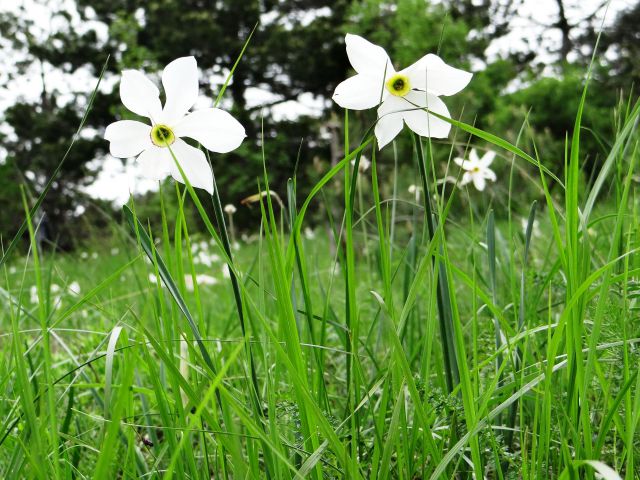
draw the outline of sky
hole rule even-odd
[[[73,92],[85,92],[94,88],[96,80],[85,68],[66,74],[45,65],[33,64],[25,76],[8,81],[8,75],[16,70],[15,64],[24,56],[24,52],[17,52],[8,47],[6,40],[0,38],[0,114],[18,98],[37,99],[42,91],[42,76],[48,88],[54,88],[61,92],[60,102],[73,98]],[[560,43],[560,31],[552,29],[545,29],[541,26],[551,24],[557,15],[557,4],[555,0],[523,0],[517,17],[511,25],[513,33],[490,45],[485,55],[490,59],[510,51],[527,50],[532,47],[541,52],[548,51]],[[94,197],[110,200],[117,204],[125,203],[131,193],[140,194],[157,188],[157,182],[145,179],[136,162],[131,159],[124,162],[109,155],[91,162],[89,166],[98,172],[95,182],[85,190]],[[60,28],[67,23],[50,15],[50,5],[54,4],[67,6],[70,13],[74,13],[73,0],[1,0],[0,11],[15,11],[23,4],[35,22],[35,35],[45,35]],[[292,119],[301,114],[309,115],[320,114],[327,100],[303,94],[298,99],[277,105],[273,111],[274,117]],[[600,0],[567,1],[567,15],[571,21],[576,21],[601,4]],[[600,9],[598,19],[607,25],[614,19],[616,13],[635,4],[635,0],[611,0],[609,7]],[[271,103],[276,99],[269,92],[256,88],[247,89],[248,108]],[[72,28],[79,30],[95,28],[102,40],[107,38],[107,26],[98,22],[81,22],[76,12],[72,17]],[[102,91],[110,91],[118,80],[118,75],[111,75],[103,79]],[[195,108],[212,107],[213,99],[202,95]],[[223,83],[225,77],[224,73],[208,78],[214,89]],[[0,116],[0,132],[8,134],[12,133]],[[0,144],[0,164],[6,154]],[[94,135],[99,132],[87,130],[82,135]],[[314,15],[326,15],[326,11],[319,9]],[[264,15],[262,22],[269,22],[274,20]],[[473,69],[481,69],[482,65],[473,65]],[[545,60],[544,53],[538,60]]]

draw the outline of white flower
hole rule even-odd
[[[95,260],[98,259],[98,254],[97,252],[93,252],[91,255],[91,258]]]
[[[198,264],[202,264],[210,268],[214,262],[218,262],[220,259],[219,255],[209,253],[204,251],[200,251],[194,258],[194,263]]]
[[[459,186],[463,186],[471,182],[472,182],[477,190],[483,191],[485,187],[487,179],[496,182],[496,175],[489,167],[493,160],[496,154],[492,151],[487,151],[482,158],[479,158],[475,149],[471,149],[469,155],[469,159],[455,158],[454,160],[456,164],[465,170]]]
[[[309,227],[305,227],[303,233],[306,239],[313,239],[315,238],[315,234],[314,230]]]
[[[33,304],[38,304],[39,302],[39,298],[37,288],[36,286],[31,286],[30,289],[30,302]]]
[[[83,251],[80,255],[81,259],[86,259],[90,256],[89,255],[88,253]]]
[[[123,120],[110,124],[105,131],[105,137],[110,143],[110,154],[116,157],[125,158],[136,156],[141,167],[148,177],[154,180],[161,180],[170,174],[176,181],[183,182],[183,178],[173,159],[172,151],[193,187],[202,188],[211,194],[213,190],[213,179],[211,169],[203,151],[186,143],[181,137],[192,138],[211,151],[225,153],[233,150],[239,146],[245,137],[245,131],[241,124],[225,111],[215,108],[202,109],[189,113],[189,109],[195,104],[198,96],[198,72],[195,58],[190,56],[176,59],[166,66],[162,74],[162,83],[167,97],[163,108],[161,104],[159,88],[140,72],[135,70],[123,70],[120,86],[121,102],[133,113],[151,119],[151,125],[131,120]]]
[[[50,285],[49,294],[52,305],[56,306],[59,304],[60,300],[61,287],[54,283]],[[36,286],[30,286],[30,302],[33,304],[39,304],[39,299],[38,290]]]
[[[233,204],[226,204],[224,208],[224,212],[228,214],[228,215],[232,215],[236,213],[237,209],[236,208]]]
[[[359,173],[363,173],[367,171],[370,167],[371,163],[363,154],[360,159],[359,165],[358,168]],[[356,160],[354,158],[351,162],[351,163],[354,167],[355,165]]]
[[[113,247],[110,252],[112,256],[115,256],[119,254],[119,248],[115,247]]]
[[[73,281],[73,282],[69,284],[67,288],[70,293],[74,295],[79,295],[81,291],[81,289],[79,284],[77,281]]]
[[[408,192],[413,195],[414,195],[416,203],[417,202],[419,202],[420,198],[421,187],[413,184],[408,187]]]
[[[378,121],[374,130],[380,149],[393,140],[402,129],[404,123],[416,133],[422,136],[441,138],[447,137],[451,127],[449,123],[426,112],[424,108],[443,116],[450,117],[447,107],[439,97],[452,95],[463,89],[470,81],[472,74],[449,66],[438,56],[431,54],[426,55],[409,67],[396,72],[385,50],[357,35],[347,34],[345,40],[347,53],[350,62],[357,74],[340,83],[334,92],[333,100],[342,107],[355,110],[369,109],[378,106]]]
[[[196,274],[196,284],[201,287],[208,285],[215,285],[219,282],[216,278],[205,274]],[[190,275],[185,275],[185,284],[188,291],[194,291],[194,286],[193,277]]]
[[[537,237],[541,236],[540,223],[538,219],[534,219],[532,226],[532,236]],[[521,224],[524,236],[525,234],[526,236],[526,232],[529,222],[528,218],[522,216],[521,220]]]
[[[224,264],[222,267],[222,273],[224,278],[230,278],[230,270],[228,264]]]

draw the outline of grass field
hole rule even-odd
[[[37,249],[30,212],[24,225],[31,239],[29,254],[21,257],[6,238],[2,263],[0,328],[0,477],[4,478],[379,478],[410,479],[463,478],[639,478],[640,379],[638,373],[640,330],[640,233],[637,126],[639,105],[618,111],[619,133],[597,175],[588,183],[581,170],[580,113],[567,147],[565,170],[551,173],[535,150],[528,153],[505,141],[455,120],[459,139],[469,132],[472,143],[495,149],[510,178],[501,180],[504,196],[491,207],[477,192],[448,185],[445,195],[421,195],[419,199],[399,189],[382,199],[377,162],[392,163],[391,148],[378,160],[369,134],[361,144],[345,137],[346,156],[315,185],[308,198],[297,198],[295,179],[289,183],[282,207],[267,194],[261,199],[262,222],[249,240],[230,239],[220,199],[214,194],[211,205],[203,205],[190,187],[175,186],[179,208],[163,211],[163,224],[149,225],[135,215],[135,203],[123,208],[123,223],[113,226],[113,239],[69,254]],[[413,158],[422,191],[433,192],[437,171],[430,157],[434,148],[451,148],[415,136]],[[526,168],[539,193],[522,207],[511,205],[525,178],[516,171]],[[207,234],[191,232],[184,213],[195,209],[201,214]],[[326,220],[310,232],[305,215],[309,209],[321,209]],[[338,181],[347,186],[339,206],[323,194]],[[373,158],[371,168],[357,177],[362,151]],[[468,208],[449,208],[461,197]],[[261,185],[268,191],[268,162]]]

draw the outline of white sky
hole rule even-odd
[[[54,88],[61,93],[60,102],[66,102],[73,98],[73,92],[85,92],[95,86],[95,80],[87,70],[82,69],[69,74],[65,74],[45,64],[43,73],[39,64],[32,65],[26,75],[7,82],[8,75],[16,71],[15,63],[25,54],[8,48],[5,40],[0,37],[0,114],[18,98],[31,100],[39,98],[42,88],[42,73],[48,88]],[[512,33],[490,46],[486,53],[489,58],[511,51],[528,50],[532,47],[544,53],[560,43],[560,31],[552,29],[546,30],[540,26],[551,24],[556,17],[557,7],[555,0],[524,0],[518,12],[518,18],[511,24]],[[158,188],[156,182],[146,180],[134,161],[129,159],[124,166],[122,161],[108,155],[89,164],[98,171],[96,182],[86,190],[93,196],[124,204],[131,193],[141,193]],[[51,17],[49,8],[52,4],[68,6],[70,12],[74,12],[72,0],[48,0],[47,6],[36,0],[0,0],[0,11],[15,11],[24,4],[36,25],[33,35],[40,36],[46,32],[58,30],[66,21]],[[315,98],[309,94],[303,94],[296,100],[277,105],[273,110],[275,118],[295,119],[300,114],[314,115],[320,113],[327,100]],[[602,2],[598,0],[568,1],[567,14],[572,21],[583,18]],[[278,97],[258,88],[249,88],[246,93],[249,108],[272,103]],[[77,15],[72,20],[72,28],[81,30],[96,27],[100,38],[106,39],[107,27],[99,22],[81,22]],[[618,12],[635,4],[635,0],[611,0],[605,24],[610,23]],[[109,91],[118,79],[116,75],[104,79],[103,91]],[[202,107],[211,106],[212,99],[202,96],[196,106]],[[221,84],[225,78],[222,74],[208,79],[213,86]],[[7,126],[0,121],[0,132],[11,133]],[[314,15],[327,15],[327,9],[319,9]],[[0,144],[0,164],[6,154]],[[264,15],[263,21],[267,23],[275,20]],[[606,9],[602,9],[598,17],[600,22]],[[302,21],[312,21],[305,17]]]

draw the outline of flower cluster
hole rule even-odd
[[[219,153],[229,152],[239,147],[246,135],[243,126],[227,112],[217,108],[207,108],[191,111],[198,98],[199,85],[197,64],[193,56],[177,58],[166,66],[161,77],[166,100],[162,106],[158,87],[141,72],[134,70],[123,70],[120,86],[120,94],[123,105],[134,114],[149,119],[149,124],[129,119],[116,121],[106,128],[105,137],[110,143],[110,154],[121,158],[136,157],[142,169],[150,179],[160,180],[169,175],[181,183],[186,178],[192,186],[213,193],[213,178],[212,171],[204,151],[186,142],[184,138],[193,140],[206,149]],[[405,124],[416,134],[426,137],[446,138],[451,128],[449,110],[441,98],[455,94],[465,88],[472,78],[471,73],[449,66],[438,55],[428,54],[406,68],[397,71],[385,50],[357,35],[347,34],[345,40],[347,55],[356,74],[337,85],[332,99],[343,108],[362,110],[377,107],[375,134],[379,148],[386,146],[399,134]],[[493,157],[489,152],[479,161],[473,149],[468,161],[455,160],[465,170],[460,186],[472,182],[478,190],[483,190],[487,179],[495,181],[495,174],[487,168]],[[362,157],[360,165],[361,172],[367,171],[369,161]],[[231,217],[235,211],[234,205],[226,205],[225,212]]]

